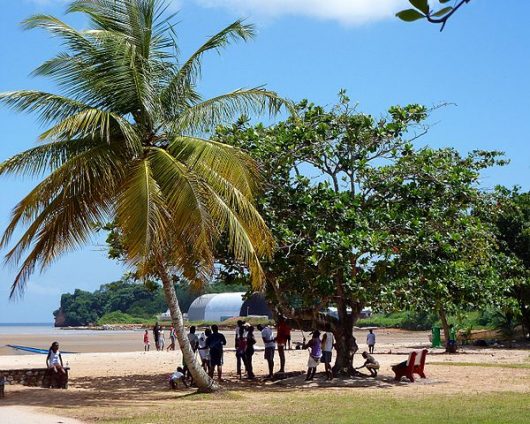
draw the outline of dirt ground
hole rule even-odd
[[[235,371],[236,359],[232,349],[225,351],[224,387],[234,391],[267,391],[279,393],[295,390],[332,390],[359,393],[366,390],[389,391],[395,396],[419,396],[433,394],[444,394],[502,392],[530,392],[530,350],[489,348],[485,349],[467,348],[451,356],[438,349],[430,350],[426,360],[426,380],[394,382],[390,366],[406,359],[409,350],[428,345],[428,333],[391,330],[380,330],[374,356],[382,364],[378,378],[360,377],[345,380],[340,378],[328,383],[320,373],[313,382],[305,382],[302,375],[274,382],[265,380],[266,366],[262,351],[256,351],[253,362],[258,379],[254,381],[238,380]],[[64,355],[71,369],[69,390],[59,390],[6,386],[6,397],[0,400],[1,406],[29,406],[48,412],[89,420],[98,419],[99,409],[112,408],[147,408],[167,402],[190,391],[168,392],[168,377],[181,362],[180,352],[96,352]],[[35,367],[42,366],[43,357],[36,355],[0,355],[0,369]],[[287,351],[287,371],[305,371],[308,353],[300,350]],[[365,347],[364,332],[357,335],[361,352]],[[357,354],[353,365],[362,365],[362,358]],[[232,337],[227,337],[230,347]],[[323,364],[317,371],[323,372]],[[276,370],[279,361],[276,355]]]

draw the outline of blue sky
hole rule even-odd
[[[522,186],[526,190],[530,189],[530,99],[530,26],[526,23],[530,12],[530,2],[511,0],[496,2],[475,0],[465,6],[451,20],[442,34],[436,26],[420,23],[406,24],[394,18],[393,13],[407,3],[402,0],[211,0],[183,0],[173,2],[172,9],[179,10],[177,30],[183,55],[191,53],[205,38],[240,16],[258,25],[258,36],[253,42],[232,46],[220,56],[213,54],[204,61],[203,95],[212,95],[236,88],[264,85],[295,101],[305,98],[324,105],[334,104],[339,89],[346,88],[352,100],[359,103],[359,110],[379,116],[393,104],[420,103],[428,105],[449,102],[457,104],[436,111],[431,118],[432,128],[422,142],[435,147],[452,146],[464,152],[476,149],[493,149],[505,151],[511,162],[510,166],[485,172],[482,184],[486,189],[498,184]],[[58,307],[61,293],[79,288],[93,290],[103,283],[118,279],[124,270],[106,258],[103,240],[96,238],[85,249],[65,256],[43,274],[35,274],[30,280],[25,296],[15,303],[8,301],[8,290],[15,271],[3,266],[0,275],[0,322],[44,322],[52,320],[51,312]],[[0,91],[20,89],[55,90],[48,81],[29,77],[31,70],[58,51],[57,41],[40,31],[22,31],[18,22],[35,13],[53,14],[62,17],[65,0],[1,0],[0,37],[3,43],[0,59]],[[0,106],[0,161],[34,145],[40,129],[34,116],[16,114]],[[32,186],[35,181],[1,178],[0,227],[5,228],[12,207]],[[70,23],[83,28],[84,21],[73,14],[65,18]]]

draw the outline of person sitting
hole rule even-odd
[[[59,373],[66,374],[64,367],[62,358],[61,354],[59,350],[59,343],[56,341],[54,341],[49,349],[48,354],[46,361],[47,366],[49,369],[53,369],[54,373]]]
[[[356,368],[356,370],[358,370],[362,368],[365,368],[369,370],[372,377],[376,377],[380,366],[373,356],[368,353],[369,352],[364,351],[362,354],[363,358],[365,359],[365,363],[361,366]]]
[[[178,388],[178,386],[179,382],[183,384],[185,388],[189,388],[185,378],[184,371],[182,367],[177,367],[176,371],[171,375],[169,379],[170,387],[174,390]]]
[[[53,373],[50,377],[50,387],[66,388],[67,380],[67,372],[64,366],[61,354],[59,350],[59,343],[56,341],[54,341],[49,349],[46,361],[47,368]]]

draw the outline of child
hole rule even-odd
[[[182,367],[177,367],[177,370],[169,377],[169,381],[170,387],[174,390],[178,388],[178,383],[181,382],[188,389],[188,385],[184,376],[184,373]]]
[[[306,345],[304,337],[302,349],[310,349],[309,351],[308,368],[306,378],[305,380],[308,381],[313,379],[316,372],[316,369],[320,361],[322,354],[321,346],[320,333],[318,330],[312,331],[312,338]]]
[[[365,359],[365,363],[360,367],[356,368],[357,370],[365,367],[369,370],[372,377],[376,377],[378,372],[379,367],[380,368],[379,364],[372,355],[371,356],[368,352],[364,351],[362,354],[363,358]]]
[[[61,354],[59,350],[59,343],[56,341],[54,341],[49,349],[47,359],[46,361],[48,368],[53,369],[55,373],[59,373],[66,374],[64,367],[62,358]]]
[[[148,330],[145,330],[143,341],[144,341],[144,352],[146,352],[150,350],[150,343]]]
[[[367,344],[369,349],[369,353],[372,354],[374,353],[374,349],[376,340],[376,335],[374,334],[372,329],[370,329],[368,334],[367,335]]]

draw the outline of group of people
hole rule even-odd
[[[322,336],[322,340],[320,331],[316,330],[310,333],[312,336],[308,343],[304,337],[303,339],[302,349],[308,349],[309,354],[306,377],[306,381],[313,379],[316,373],[317,368],[320,363],[323,363],[325,368],[326,380],[333,380],[333,372],[331,364],[332,360],[332,353],[335,346],[335,338],[330,324],[325,324],[325,331]],[[353,358],[358,349],[355,336],[351,336],[350,350],[349,354],[352,367],[357,374],[359,369],[365,368],[369,370],[371,376],[376,377],[379,368],[379,364],[372,355],[373,351],[374,353],[376,336],[370,328],[367,338],[367,343],[369,352],[365,351],[361,354],[365,361],[361,367],[353,368]]]
[[[217,325],[213,325],[197,335],[195,326],[190,327],[188,337],[193,353],[199,355],[201,366],[212,378],[216,372],[218,380],[222,379],[225,346],[228,344],[225,335],[220,333]],[[335,344],[335,339],[331,326],[327,324],[322,334],[318,331],[312,331],[309,342],[304,338],[300,348],[308,350],[309,355],[307,367],[306,380],[312,380],[315,376],[318,365],[323,362],[327,381],[333,379],[332,361]],[[275,355],[277,349],[280,362],[280,367],[278,373],[285,373],[285,349],[290,348],[291,330],[284,319],[280,317],[276,329],[276,336],[269,325],[257,325],[256,329],[264,345],[264,358],[267,363],[268,372],[267,377],[272,379],[274,375]],[[240,379],[245,375],[250,379],[255,378],[253,367],[253,360],[256,342],[255,327],[239,319],[234,335],[234,344],[236,359],[236,372]],[[374,351],[376,336],[370,329],[367,338],[368,351],[362,353],[364,364],[354,370],[365,368],[375,377],[379,368],[379,364],[372,355]],[[176,370],[170,378],[172,385],[192,378],[183,358],[183,365]],[[350,355],[352,362],[354,354],[358,351],[356,339],[352,336]],[[160,333],[159,331],[157,349],[160,344]],[[175,341],[172,337],[173,350]],[[153,331],[159,326],[157,322]]]
[[[218,380],[222,380],[222,369],[224,361],[224,350],[227,343],[226,337],[220,332],[217,324],[205,329],[197,336],[195,326],[191,326],[187,336],[194,354],[198,353],[203,368],[212,378],[216,372]],[[284,321],[280,319],[275,337],[271,326],[258,324],[256,328],[260,335],[265,347],[264,357],[268,365],[268,377],[272,379],[274,372],[274,358],[277,347],[280,359],[280,373],[285,372],[285,350],[290,344],[290,328]],[[237,364],[237,375],[242,379],[244,371],[248,379],[254,379],[255,375],[253,371],[253,358],[255,351],[256,338],[254,326],[239,320],[234,335],[234,345]],[[179,381],[183,382],[192,378],[183,358],[183,366],[178,368],[170,377],[170,384],[175,388]]]
[[[170,327],[169,332],[170,343],[166,349],[165,347],[166,341],[165,336],[164,329],[157,321],[152,330],[155,347],[157,351],[170,350],[175,350],[176,344],[176,332],[172,324]],[[144,341],[144,351],[150,351],[151,341],[150,343],[149,331],[145,329],[143,343]]]

